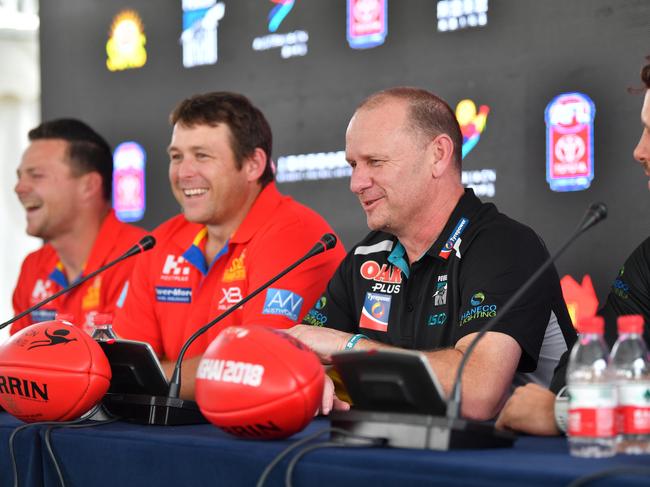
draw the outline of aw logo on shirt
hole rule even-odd
[[[43,300],[50,296],[52,293],[51,284],[53,283],[48,279],[44,280],[39,278],[36,282],[32,291],[31,300],[33,304],[34,304]]]
[[[293,321],[297,321],[304,299],[297,294],[287,290],[281,289],[269,288],[267,291],[264,305],[262,313],[265,314],[282,315]]]
[[[369,329],[385,332],[387,331],[389,317],[392,297],[384,294],[367,292],[361,314],[359,323],[359,327]]]
[[[174,281],[188,281],[191,269],[189,264],[184,257],[168,254],[166,258],[160,278],[163,280]]]

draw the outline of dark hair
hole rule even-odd
[[[99,173],[102,179],[102,187],[103,199],[107,201],[111,200],[112,191],[113,161],[111,149],[106,140],[85,123],[75,119],[57,119],[44,122],[28,132],[28,137],[30,141],[46,139],[60,139],[68,142],[67,156],[70,162],[72,173],[77,176],[93,172]]]
[[[175,107],[170,116],[170,122],[173,126],[178,123],[185,126],[206,125],[215,126],[222,123],[227,125],[232,135],[231,144],[238,170],[242,168],[244,159],[251,156],[256,148],[262,149],[266,153],[265,170],[258,180],[263,187],[274,180],[274,170],[271,162],[272,144],[272,134],[270,126],[262,112],[251,103],[249,99],[242,95],[229,92],[213,92],[208,94],[195,95],[182,101]]]
[[[463,140],[461,130],[453,110],[446,102],[434,94],[423,89],[411,87],[396,87],[381,91],[371,95],[360,104],[357,109],[378,107],[388,98],[395,98],[404,100],[409,103],[409,122],[413,129],[418,131],[427,138],[432,138],[441,134],[447,134],[454,144],[453,157],[459,172],[462,166],[462,144]]]
[[[647,89],[650,89],[650,56],[647,56],[646,59],[649,62],[642,68],[641,73],[641,78]]]

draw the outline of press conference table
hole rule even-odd
[[[304,431],[286,441],[249,441],[232,438],[210,425],[173,427],[143,426],[119,422],[86,429],[55,429],[52,435],[52,445],[62,468],[67,487],[168,486],[254,486],[265,466],[281,451],[295,440],[329,426],[325,419],[317,419]],[[294,473],[294,486],[352,487],[395,485],[402,487],[440,485],[463,486],[470,485],[493,486],[562,486],[583,475],[618,466],[650,466],[650,456],[618,456],[613,458],[596,460],[572,458],[567,454],[566,439],[521,437],[511,449],[440,452],[400,449],[344,448],[328,448],[309,453],[299,463]],[[44,428],[38,426],[19,433],[16,444],[21,487],[43,486],[57,487],[59,482],[44,445]],[[11,486],[12,479],[8,448],[8,438],[14,428],[23,424],[5,413],[0,413],[0,486]],[[589,484],[594,486],[617,485],[650,485],[650,478],[629,475],[608,478]],[[277,466],[266,485],[283,486],[287,460]]]

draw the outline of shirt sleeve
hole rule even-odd
[[[650,343],[650,294],[650,238],[648,238],[634,250],[623,265],[613,283],[604,305],[598,313],[605,319],[605,338],[610,347],[615,343],[617,336],[617,327],[616,323],[617,317],[622,315],[637,314],[642,315],[645,321],[644,336],[646,343]]]
[[[305,261],[274,283],[259,295],[244,306],[242,325],[258,324],[278,328],[287,328],[300,322],[324,291],[327,283],[345,254],[342,244],[338,243],[335,247]],[[254,245],[249,246],[247,250],[248,268],[248,293],[252,292],[307,253],[323,234],[323,228],[317,227],[311,228],[293,223],[287,226],[270,228]]]
[[[150,281],[150,269],[154,268],[152,261],[153,253],[148,253],[138,257],[129,279],[124,285],[117,300],[113,327],[116,333],[120,338],[148,342],[159,356],[163,356],[163,346],[161,334],[154,309],[153,287]]]
[[[550,268],[505,315],[500,316],[500,309],[533,273],[542,265],[548,254],[540,238],[529,228],[521,226],[505,230],[499,226],[494,226],[478,234],[462,258],[459,277],[460,293],[460,307],[453,339],[454,343],[466,335],[477,332],[487,321],[496,316],[500,318],[492,330],[509,335],[517,341],[523,352],[517,369],[522,372],[534,372],[552,308],[553,284],[554,269]]]

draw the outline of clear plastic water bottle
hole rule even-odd
[[[650,453],[650,366],[647,347],[643,339],[643,333],[644,321],[642,316],[636,315],[620,316],[617,321],[619,337],[612,350],[611,365],[615,378],[617,388],[618,402],[616,417],[618,436],[617,450],[621,453],[636,454]]]
[[[113,318],[112,314],[104,313],[99,313],[93,316],[93,325],[94,329],[92,334],[92,338],[97,341],[103,341],[114,340],[117,338],[112,328],[112,324]]]
[[[567,381],[569,400],[568,440],[571,455],[581,457],[612,457],[616,452],[615,412],[616,404],[616,391],[608,364],[608,350],[603,338],[604,322],[601,317],[596,316],[581,320],[578,324],[579,336],[571,352],[567,373]]]

